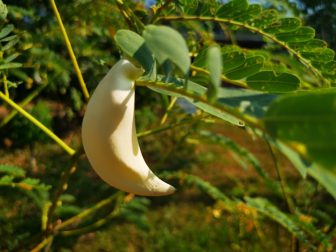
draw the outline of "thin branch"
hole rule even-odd
[[[22,102],[18,103],[18,106],[23,107],[25,106],[39,94],[47,85],[40,85],[40,86],[30,93]],[[9,114],[2,120],[0,124],[0,128],[3,127],[11,121],[15,116],[18,112],[17,110],[14,110]]]
[[[205,97],[192,93],[189,92],[183,88],[177,88],[175,84],[173,83],[167,83],[156,81],[158,82],[145,81],[141,81],[139,80],[135,82],[139,86],[144,86],[161,89],[167,91],[171,92],[177,95],[181,95],[187,98],[200,102],[205,103],[217,110],[227,113],[233,116],[242,121],[242,125],[244,121],[245,122],[257,129],[262,130],[260,131],[265,132],[265,130],[262,124],[256,119],[250,116],[242,114],[237,110],[232,108],[230,108],[219,103],[214,103],[210,104],[206,97]]]
[[[61,17],[54,0],[50,0],[50,3],[52,7],[55,16],[62,33],[68,52],[72,62],[83,94],[86,101],[90,100],[89,99],[89,94],[80,69],[70,41],[65,28]]]
[[[53,236],[49,236],[44,239],[43,240],[43,241],[33,248],[30,252],[38,252],[40,251],[49,244],[51,243],[54,237]]]
[[[177,97],[172,97],[170,103],[167,108],[162,118],[161,117],[160,125],[163,125],[166,121],[168,117],[168,115],[171,110],[174,106],[177,100]]]
[[[115,194],[113,195],[100,201],[93,206],[83,211],[78,214],[55,226],[54,231],[60,230],[66,227],[68,227],[76,223],[76,224],[83,220],[86,217],[90,215],[100,209],[108,205],[113,202],[116,198],[117,194]]]
[[[17,104],[3,93],[0,90],[0,98],[13,108],[19,112],[17,113],[19,113],[30,121],[52,139],[72,157],[75,153],[75,150],[73,149],[69,146],[49,129],[34,117]]]
[[[78,160],[83,153],[84,151],[81,147],[81,149],[77,151],[73,157],[72,156],[71,164],[62,174],[61,178],[55,193],[51,202],[50,208],[49,208],[47,212],[46,231],[47,233],[51,233],[54,227],[50,225],[52,217],[53,214],[56,209],[59,198],[67,189],[69,180],[71,175],[76,171],[77,167],[76,167]]]
[[[5,94],[8,98],[9,96],[8,85],[7,78],[7,77],[4,73],[3,77],[4,91]]]

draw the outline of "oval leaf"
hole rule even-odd
[[[136,60],[143,67],[148,78],[152,80],[156,78],[156,71],[155,60],[153,54],[148,47],[145,42],[144,38],[134,32],[129,30],[124,30],[122,29],[117,31],[114,38],[117,44],[120,48],[127,56],[132,58]]]
[[[212,46],[210,46],[207,51],[207,67],[209,72],[210,82],[211,85],[208,89],[208,94],[207,92],[208,97],[211,100],[215,100],[217,95],[217,90],[221,83],[222,63],[222,59],[220,47],[216,45]],[[209,92],[211,90],[214,92]]]
[[[272,71],[262,71],[252,76],[248,77],[246,81],[248,86],[253,89],[268,92],[287,92],[295,90],[299,87],[300,83],[300,80],[295,76],[291,74],[287,73],[282,73],[278,75],[277,75]]]
[[[301,154],[322,165],[326,168],[336,168],[336,140],[336,122],[335,118],[336,110],[336,89],[326,89],[328,90],[301,93],[284,96],[272,103],[265,116],[264,120],[266,128],[271,135],[281,140],[292,144]]]
[[[290,32],[280,33],[276,34],[277,39],[287,42],[304,42],[313,39],[315,35],[315,31],[313,28],[309,27],[300,27],[300,28],[294,31]]]
[[[188,73],[190,65],[190,60],[188,48],[186,43],[184,39],[180,33],[173,29],[169,27],[165,26],[160,26],[150,25],[145,28],[143,35],[146,42],[150,49],[154,52],[155,56],[159,63],[159,64],[163,64],[167,60],[171,61],[180,68],[180,69],[184,74]]]
[[[227,77],[233,80],[239,80],[245,78],[254,74],[258,72],[262,67],[264,63],[264,58],[261,56],[255,56],[253,57],[247,58],[245,62],[242,66],[239,67],[234,69],[226,74]]]

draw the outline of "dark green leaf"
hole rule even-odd
[[[326,168],[332,169],[336,167],[336,141],[331,140],[336,138],[336,122],[335,118],[336,110],[336,89],[328,89],[326,90],[300,93],[285,96],[277,100],[271,104],[265,116],[264,120],[266,128],[271,135],[276,138],[291,144],[298,151],[309,159],[322,165]]]
[[[252,4],[247,7],[249,8],[234,19],[241,22],[246,22],[252,19],[257,16],[261,13],[261,6],[258,4]]]
[[[235,52],[226,53],[222,55],[223,67],[223,73],[226,74],[233,70],[241,66],[245,63],[245,55],[242,53],[237,51],[233,51]]]
[[[264,28],[273,23],[278,19],[278,13],[276,10],[272,9],[266,9],[268,10],[263,10],[258,17],[253,20],[252,25],[259,28]]]
[[[171,61],[181,69],[184,74],[188,73],[190,65],[190,60],[188,48],[186,43],[184,39],[180,33],[173,29],[167,26],[163,26],[147,25],[143,33],[143,36],[146,42],[149,47],[154,53],[156,58],[161,65],[167,60]]]
[[[332,49],[328,48],[318,48],[308,51],[300,52],[303,57],[313,61],[322,62],[328,62],[333,60],[335,55],[335,53]]]
[[[238,17],[244,13],[248,8],[248,1],[246,0],[233,0],[223,5],[217,10],[216,15],[218,17],[222,18],[233,19],[236,17]]]
[[[276,21],[276,22],[271,24],[267,27],[265,29],[266,32],[276,34],[286,32],[291,32],[297,30],[301,25],[301,20],[297,18],[283,18]]]
[[[247,77],[252,75],[256,73],[262,68],[264,61],[264,57],[260,56],[256,56],[248,58],[247,58],[244,64],[241,66],[230,71],[225,74],[229,79],[235,80],[239,80]]]
[[[277,75],[272,71],[263,71],[251,76],[249,76],[246,81],[248,86],[253,89],[268,92],[287,92],[295,90],[299,87],[300,83],[300,80],[295,76],[291,74],[287,73],[282,73],[278,75]]]
[[[312,40],[301,42],[292,42],[288,43],[290,47],[296,50],[301,51],[309,51],[313,49],[319,48],[323,48],[327,47],[327,43],[325,41],[318,39],[310,39]]]
[[[296,30],[291,32],[287,32],[281,33],[276,34],[277,39],[287,42],[303,42],[308,41],[314,38],[315,34],[315,30],[313,28],[309,27],[300,27],[300,28]]]

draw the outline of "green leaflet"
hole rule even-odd
[[[328,62],[333,60],[335,55],[335,53],[332,49],[328,48],[317,48],[309,51],[305,51],[301,52],[301,55],[306,58],[312,61],[321,62]]]
[[[229,79],[235,80],[239,80],[247,77],[259,72],[262,67],[264,63],[264,58],[261,56],[256,56],[248,58],[247,58],[244,64],[230,71],[225,74]]]
[[[240,16],[245,13],[249,6],[247,0],[233,0],[223,5],[217,10],[216,15],[217,16],[222,18],[233,19],[234,19]]]
[[[155,80],[156,76],[156,67],[155,60],[153,54],[148,47],[145,42],[144,38],[136,33],[129,30],[125,30],[121,29],[122,30],[118,30],[114,38],[117,44],[123,52],[123,53],[137,61],[137,63],[141,64],[145,71],[146,76],[150,80]]]
[[[252,76],[248,77],[246,81],[248,86],[253,89],[268,92],[289,92],[298,89],[300,84],[300,80],[295,76],[291,74],[287,73],[276,74],[272,71],[262,71]]]
[[[264,29],[264,31],[269,33],[276,34],[286,32],[292,32],[298,29],[301,25],[301,20],[297,18],[284,18],[277,20],[278,21],[272,23]]]
[[[223,73],[226,74],[241,66],[245,63],[245,56],[242,52],[234,51],[229,53],[225,53],[222,55],[223,67]]]
[[[159,64],[163,64],[166,60],[169,60],[179,67],[181,71],[185,74],[187,74],[189,70],[190,64],[189,50],[185,41],[181,34],[172,28],[165,26],[147,25],[143,33],[143,36],[148,46],[154,54],[159,63]]]
[[[284,96],[273,102],[266,113],[264,120],[265,126],[267,130],[272,136],[285,142],[293,144],[301,153],[312,161],[316,162],[326,168],[331,170],[336,168],[336,141],[332,141],[336,138],[336,122],[335,118],[336,110],[336,89],[327,89],[320,91],[305,92]]]
[[[285,32],[276,34],[276,38],[282,41],[287,42],[303,42],[308,41],[314,38],[315,34],[315,30],[313,28],[309,27],[302,27],[290,32]]]

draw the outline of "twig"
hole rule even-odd
[[[41,251],[44,247],[51,243],[54,237],[53,236],[49,236],[44,239],[44,240],[31,250],[31,252],[37,252]]]
[[[5,94],[0,91],[0,98],[26,118],[39,128],[52,139],[61,147],[71,156],[75,155],[75,150],[73,149],[69,146],[49,129],[34,117],[26,111],[19,105],[5,95]]]
[[[286,191],[285,179],[284,178],[281,173],[277,158],[274,152],[273,148],[269,142],[269,141],[266,140],[267,145],[270,151],[272,159],[273,159],[274,166],[277,174],[284,200],[285,200],[287,208],[288,211],[293,214],[295,213],[295,210],[289,196],[288,195]],[[299,250],[299,242],[296,236],[292,234],[291,239],[291,251],[294,252],[298,252]]]
[[[26,105],[38,95],[47,85],[40,85],[40,86],[30,93],[23,101],[18,104],[20,107],[24,107]],[[0,124],[0,128],[3,127],[11,121],[15,116],[18,112],[17,110],[14,110],[9,114],[2,120]]]
[[[55,210],[60,196],[67,190],[68,184],[67,184],[71,175],[76,171],[76,165],[79,159],[83,152],[83,149],[79,149],[76,153],[72,158],[71,163],[71,165],[63,172],[59,183],[55,193],[51,202],[50,208],[48,209],[47,213],[46,232],[47,234],[51,233],[54,227],[50,225],[52,216]]]
[[[83,94],[86,101],[90,100],[89,99],[89,94],[80,69],[75,55],[71,45],[71,43],[68,36],[61,17],[54,0],[50,0],[50,3],[52,7],[55,16],[62,33],[68,52],[72,62]]]
[[[171,110],[175,104],[177,99],[177,97],[172,97],[170,103],[167,108],[165,112],[165,113],[161,119],[160,124],[161,125],[163,125],[166,121],[168,117],[168,115]]]
[[[9,96],[8,85],[7,78],[7,77],[4,73],[3,77],[4,91],[5,94],[8,98]]]

